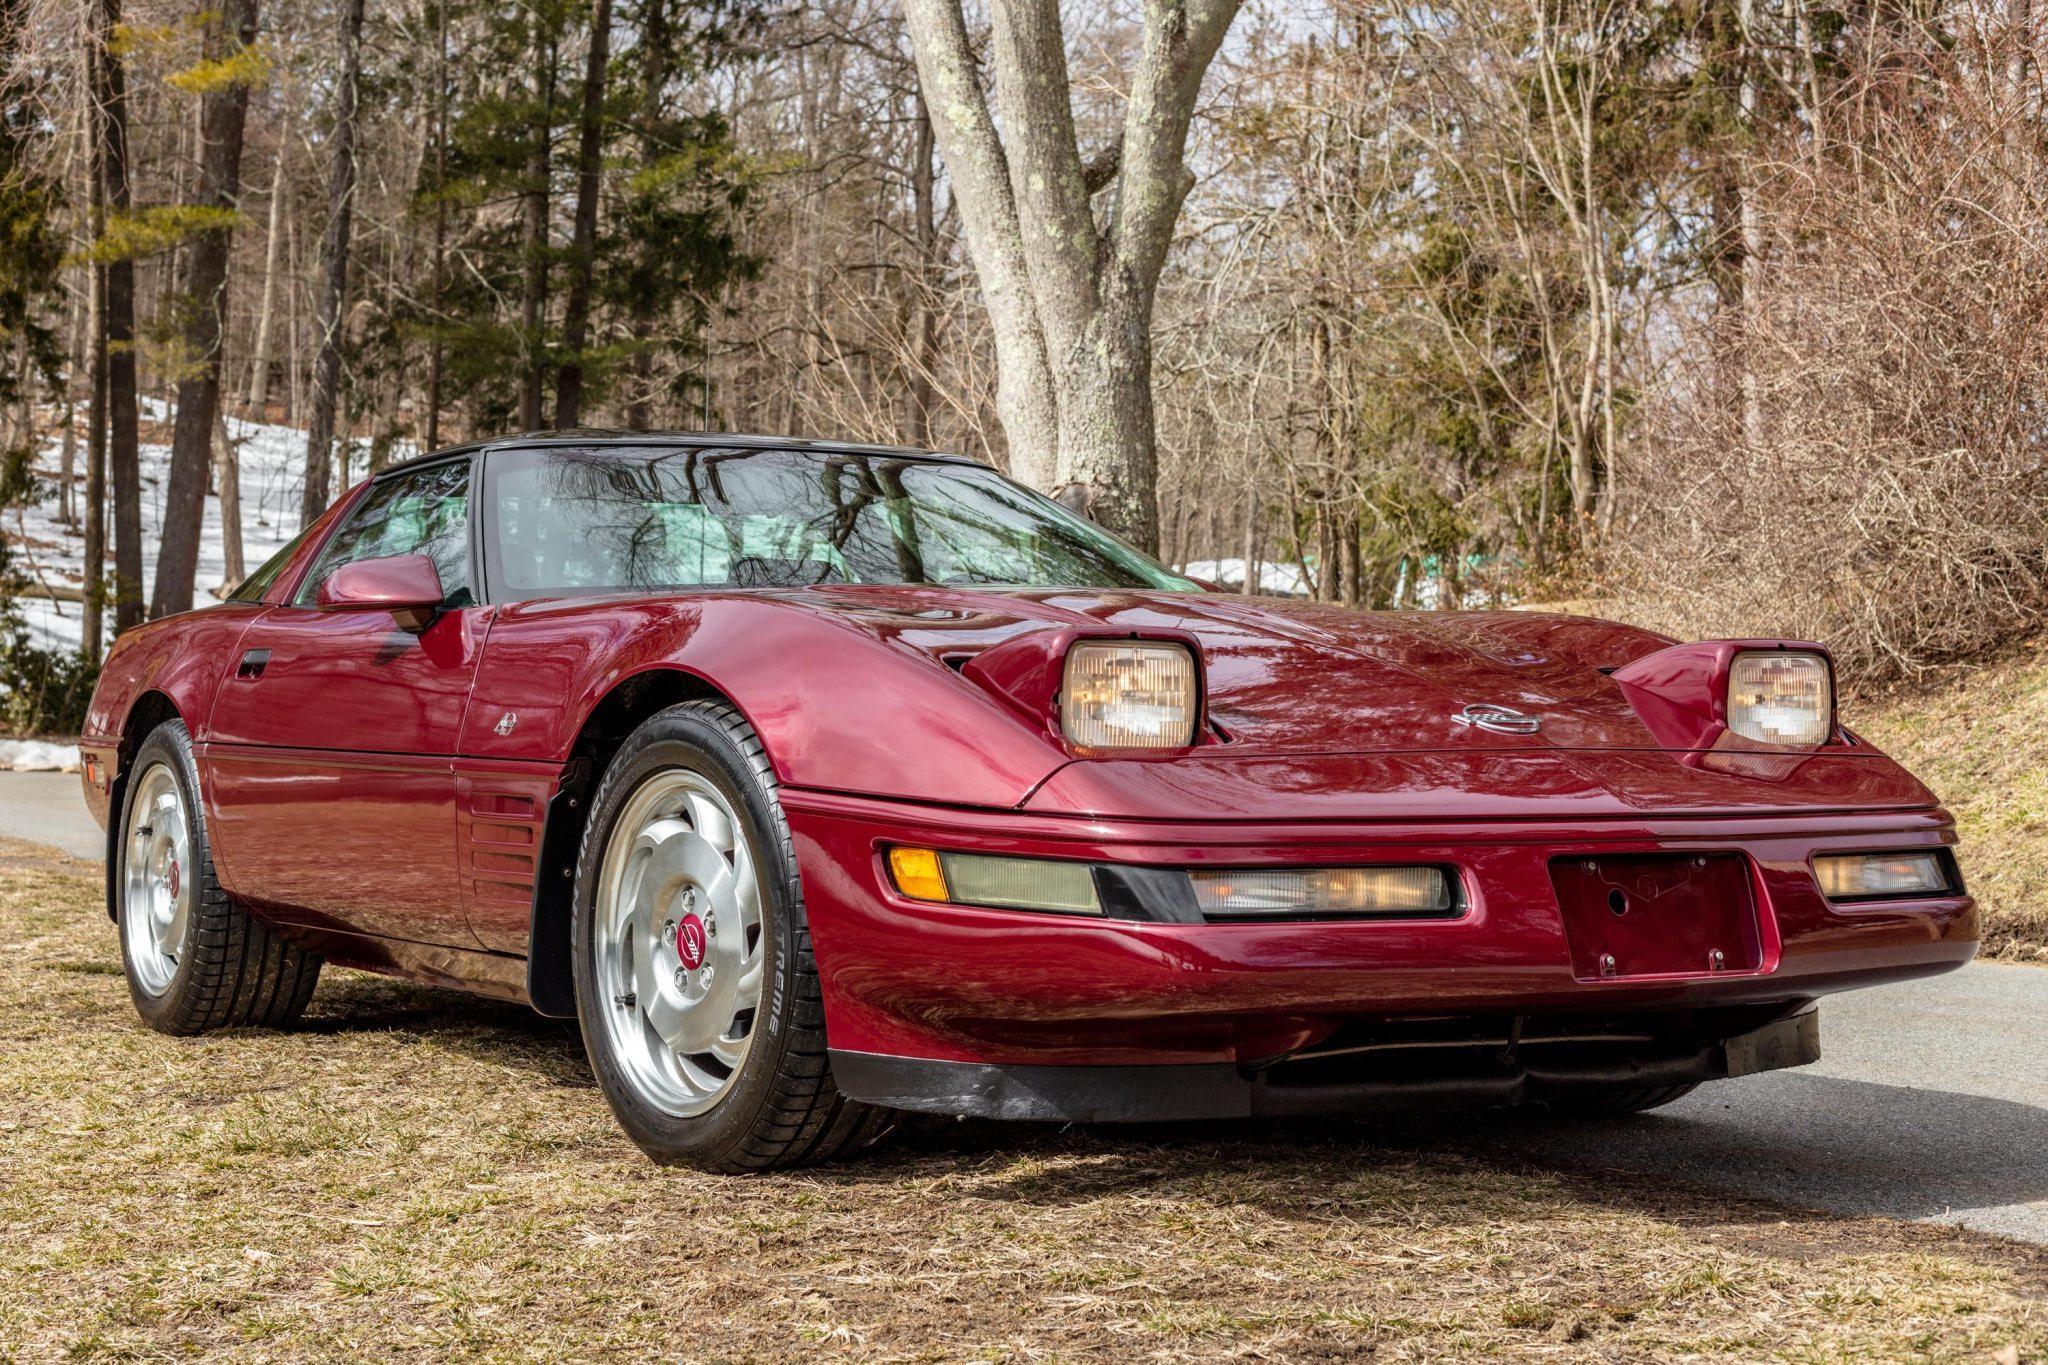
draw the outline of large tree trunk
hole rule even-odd
[[[273,327],[281,236],[281,211],[285,194],[285,151],[289,139],[280,133],[272,181],[267,229],[263,287],[245,408],[253,420],[262,421],[269,393]]]
[[[994,109],[983,88],[959,0],[905,0],[906,19],[937,141],[952,176],[968,245],[989,311],[998,355],[998,409],[1011,449],[1011,472],[1059,492],[1112,530],[1148,549],[1157,544],[1156,440],[1150,388],[1152,311],[1157,282],[1191,175],[1185,167],[1186,135],[1202,80],[1240,0],[1147,0],[1119,145],[1085,165],[1077,143],[1058,0],[993,0]],[[1113,182],[1117,190],[1105,225],[1097,225],[1092,196]]]
[[[520,424],[529,431],[541,428],[546,352],[544,332],[549,270],[547,247],[556,46],[553,30],[536,34],[535,119],[529,148],[522,228],[524,271],[520,319],[525,361],[520,406]],[[537,12],[533,18],[537,27],[549,22]]]
[[[107,477],[111,480],[113,513],[115,629],[121,631],[143,620],[143,570],[135,336],[135,268],[131,259],[110,260],[104,267],[101,298],[106,377],[105,420]],[[98,114],[94,143],[96,174],[106,214],[125,215],[131,207],[127,99],[123,59],[110,45],[121,20],[120,0],[97,0],[93,37],[93,83]]]
[[[151,602],[151,616],[160,617],[192,608],[214,421],[219,394],[231,229],[221,227],[196,235],[187,257],[184,284],[186,316],[183,337],[186,371],[178,383],[176,422],[164,506],[164,527]],[[237,79],[206,93],[203,104],[203,141],[195,200],[202,207],[232,210],[240,192],[240,165],[250,86]],[[257,0],[226,0],[221,13],[219,55],[229,56],[254,44],[257,28]]]
[[[583,351],[587,342],[602,156],[604,100],[608,68],[611,0],[595,0],[583,94],[577,168],[577,185],[563,331],[563,363],[557,380],[556,427],[569,428],[579,424],[584,377]]]
[[[351,231],[357,173],[357,101],[364,0],[349,0],[340,25],[340,77],[336,92],[336,124],[332,139],[333,160],[327,228],[322,243],[322,290],[317,325],[319,348],[314,374],[300,524],[309,525],[328,505],[336,415],[340,397],[343,331]]]
[[[957,191],[954,196],[991,324],[998,360],[996,408],[1007,441],[1009,473],[1041,489],[1051,489],[1058,461],[1059,417],[1044,333],[1039,324],[1006,153],[990,112],[958,0],[905,0],[904,13],[917,60],[920,89],[932,117],[935,138]]]

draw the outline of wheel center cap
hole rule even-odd
[[[675,944],[678,957],[684,967],[691,970],[697,969],[704,961],[707,939],[705,924],[696,913],[687,913],[677,923]]]
[[[179,894],[180,871],[178,861],[174,858],[169,861],[167,873],[167,887],[168,895],[174,900]]]

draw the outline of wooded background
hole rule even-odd
[[[0,501],[57,492],[105,577],[88,578],[83,676],[115,629],[193,604],[200,502],[239,494],[222,412],[306,429],[305,510],[402,452],[523,429],[583,425],[763,431],[950,447],[1009,469],[1176,564],[1220,561],[1233,587],[1281,564],[1315,597],[1370,607],[1476,606],[1569,596],[1676,631],[1821,637],[1864,679],[1904,675],[2039,627],[2048,577],[2048,113],[2034,0],[1106,0],[824,0],[802,5],[713,0],[0,0],[0,434],[9,453]],[[156,397],[173,413],[161,543],[141,542],[138,403]],[[13,637],[7,668],[64,671]]]

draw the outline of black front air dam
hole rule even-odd
[[[1328,1062],[1319,1064],[1315,1081],[1290,1081],[1288,1064],[1252,1069],[1233,1064],[1092,1066],[1002,1065],[932,1060],[833,1050],[830,1061],[839,1092],[851,1099],[904,1110],[995,1119],[1109,1123],[1323,1115],[1391,1116],[1509,1106],[1586,1086],[1667,1086],[1722,1079],[1815,1062],[1820,1055],[1817,1007],[1728,1039],[1634,1056],[1525,1055],[1547,1050],[1532,1048],[1480,1070],[1421,1076],[1330,1078]]]

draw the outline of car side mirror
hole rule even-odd
[[[337,568],[317,587],[316,608],[325,611],[391,611],[402,629],[422,631],[439,611],[445,594],[432,558],[420,553],[358,560]]]

